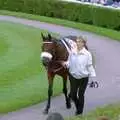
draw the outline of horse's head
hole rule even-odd
[[[47,36],[44,36],[41,32],[41,34],[43,41],[42,47],[41,58],[42,61],[44,66],[46,66],[50,63],[48,62],[51,62],[55,54],[55,42],[54,42],[52,37],[49,33]]]

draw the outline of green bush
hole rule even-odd
[[[99,7],[98,9],[98,7],[94,7],[93,10],[93,24],[95,25],[104,27],[113,29],[118,30],[120,30],[120,10],[116,10]]]
[[[73,3],[66,2],[54,0],[50,1],[52,0],[0,0],[0,9],[4,9],[6,10],[23,12],[27,13],[40,15],[43,16],[53,17],[57,18],[66,19],[72,21],[74,21],[89,24],[93,24],[99,26],[100,26],[117,30],[120,30],[120,10],[116,10],[108,8],[102,7],[97,7],[92,5],[88,5]]]

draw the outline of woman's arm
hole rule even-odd
[[[73,52],[70,52],[68,57],[67,61],[63,61],[62,64],[64,67],[69,68],[70,64],[70,60],[72,55],[73,55]]]
[[[92,56],[90,52],[89,51],[88,60],[88,69],[90,77],[95,77],[96,75],[95,68],[94,70],[93,63]]]
[[[65,61],[64,63],[63,61],[63,66],[66,66],[64,67],[69,68],[69,61]]]

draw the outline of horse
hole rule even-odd
[[[44,66],[46,68],[48,80],[48,99],[47,104],[44,111],[44,114],[48,114],[50,108],[51,98],[51,97],[53,93],[53,82],[55,75],[58,75],[62,77],[63,81],[63,92],[65,97],[66,103],[66,108],[69,109],[71,108],[71,105],[70,94],[68,94],[67,88],[67,84],[68,70],[64,67],[61,65],[61,61],[66,61],[68,58],[69,54],[69,50],[71,49],[69,45],[72,43],[68,44],[65,39],[68,39],[68,41],[74,41],[72,42],[76,43],[77,36],[72,36],[70,35],[60,39],[55,38],[49,34],[46,36],[44,36],[41,32],[42,41],[43,39],[41,48],[42,50],[41,55],[41,59]],[[94,82],[93,84],[89,84],[92,85],[94,88]],[[86,49],[88,49],[87,46],[86,47],[85,45]]]
[[[43,41],[42,41],[43,43],[41,47],[42,48],[41,57],[42,62],[45,67],[47,71],[48,81],[49,86],[48,87],[48,100],[47,105],[44,111],[44,113],[48,114],[50,107],[51,97],[53,93],[53,81],[56,74],[62,77],[63,81],[63,92],[65,96],[66,104],[66,106],[68,109],[71,108],[70,98],[68,94],[67,87],[67,79],[68,73],[67,69],[60,64],[60,61],[66,61],[68,57],[69,53],[66,48],[65,46],[61,40],[57,40],[57,39],[53,37],[49,34],[46,36],[44,36],[41,32],[41,34]],[[67,36],[66,38],[73,39],[71,40],[76,40],[76,36]]]

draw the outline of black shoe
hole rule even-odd
[[[76,110],[75,115],[82,115],[82,112],[78,111],[77,112]]]

